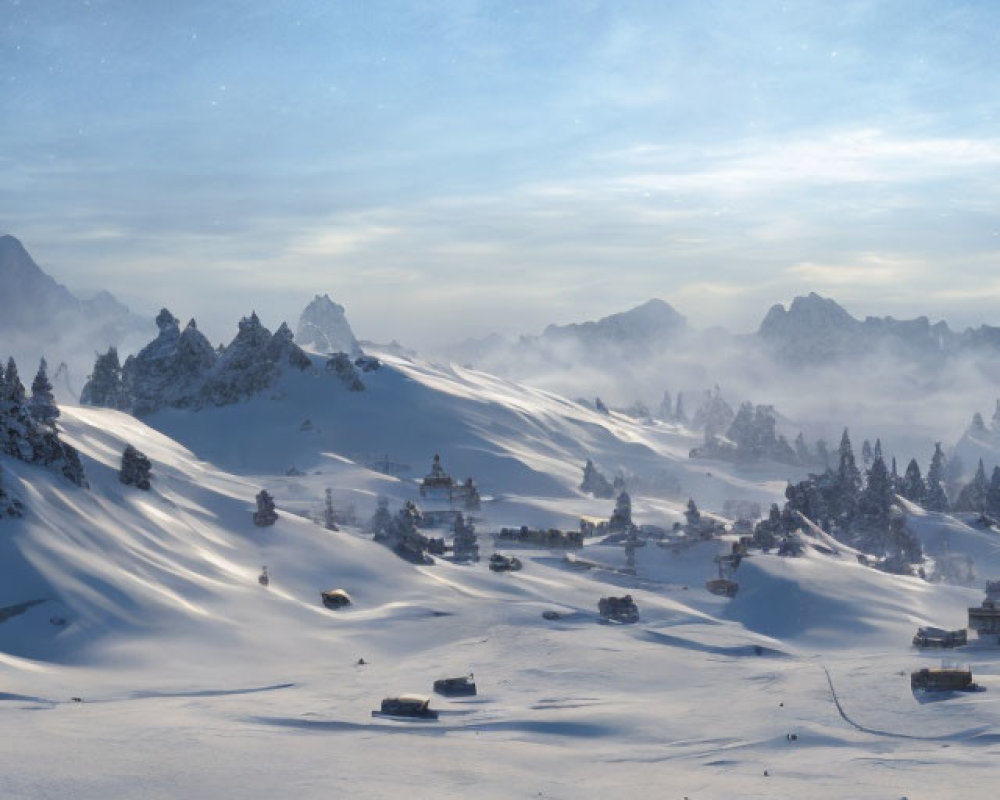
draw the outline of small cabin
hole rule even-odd
[[[913,646],[921,648],[952,648],[967,645],[967,629],[949,630],[928,626],[919,628],[917,633],[913,638]]]
[[[434,681],[433,687],[435,692],[447,696],[475,696],[477,693],[477,688],[472,674],[465,676],[439,679]]]
[[[430,719],[438,719],[438,711],[429,708],[430,697],[408,694],[383,699],[380,708],[380,712],[373,712],[373,714]]]
[[[938,669],[923,668],[911,674],[911,689],[926,691],[970,691],[977,688],[972,679],[971,669],[946,668]]]
[[[511,556],[506,556],[495,552],[491,557],[489,563],[489,570],[496,572],[510,572],[522,569],[522,562],[518,558]]]
[[[634,623],[639,621],[639,611],[631,595],[620,597],[613,596],[601,598],[598,604],[598,610],[603,619],[624,623]]]

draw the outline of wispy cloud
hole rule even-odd
[[[816,287],[871,286],[885,286],[909,280],[926,272],[926,265],[921,261],[909,258],[872,253],[859,254],[851,261],[840,263],[824,263],[802,262],[786,268],[785,273],[793,278],[804,281]]]

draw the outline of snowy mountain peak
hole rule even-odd
[[[302,312],[295,337],[296,342],[301,346],[328,353],[337,352],[346,352],[354,356],[361,355],[361,349],[347,320],[344,307],[332,301],[327,294],[315,296]]]
[[[762,321],[759,331],[760,335],[766,339],[781,337],[793,333],[815,332],[818,328],[824,331],[850,331],[859,325],[858,321],[841,306],[833,300],[811,292],[807,297],[799,296],[794,299],[787,310],[780,304],[774,305]]]
[[[0,237],[0,330],[22,333],[33,332],[51,322],[54,317],[81,312],[81,303],[71,292],[48,275],[37,265],[19,240],[9,234]]]
[[[648,345],[653,341],[671,336],[683,330],[687,320],[665,301],[655,298],[637,307],[593,321],[562,326],[549,325],[542,336],[547,339],[564,339],[578,337],[585,345],[616,344],[631,344]]]

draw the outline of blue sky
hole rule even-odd
[[[420,344],[605,315],[658,295],[701,325],[753,329],[770,304],[812,290],[838,298],[854,313],[943,316],[959,324],[1000,321],[1000,7],[993,3],[903,2],[362,2],[0,2],[0,231],[18,235],[43,266],[73,288],[108,288],[142,312],[165,304],[221,337],[252,306],[270,323],[294,317],[314,292],[328,292],[344,305],[361,336]]]

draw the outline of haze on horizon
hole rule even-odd
[[[327,292],[345,307],[359,335],[420,345],[499,331],[513,333],[609,314],[656,296],[667,300],[699,327],[722,323],[735,331],[755,328],[769,305],[813,290],[834,297],[854,314],[946,317],[954,327],[999,321],[1000,139],[996,132],[1000,102],[1000,8],[992,4],[932,2],[698,3],[298,2],[132,4],[97,0],[40,4],[7,0],[0,30],[0,71],[7,111],[0,125],[0,231],[19,237],[42,267],[73,289],[109,289],[142,314],[166,304],[181,317],[196,316],[218,338],[249,308],[292,321],[312,294]]]

